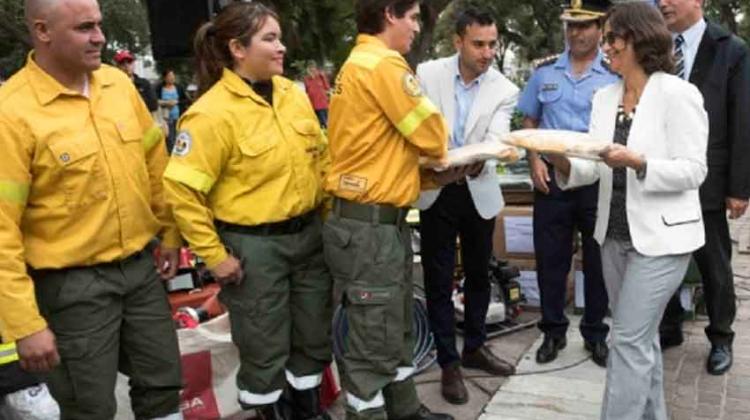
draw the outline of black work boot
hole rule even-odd
[[[293,420],[294,418],[292,413],[292,409],[289,404],[284,398],[280,398],[276,403],[255,407],[256,412],[258,416],[257,419],[262,420]]]
[[[330,416],[321,408],[320,397],[320,386],[306,390],[299,390],[291,389],[291,399],[293,415],[293,420],[331,420]]]

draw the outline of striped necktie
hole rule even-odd
[[[674,49],[675,69],[674,74],[683,79],[685,79],[685,63],[683,49],[684,42],[684,38],[682,33],[675,38],[674,43]]]

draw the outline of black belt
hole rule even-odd
[[[314,220],[318,212],[317,209],[307,213],[283,221],[254,225],[250,226],[246,225],[241,225],[225,222],[218,219],[214,221],[216,227],[219,229],[237,233],[265,236],[282,235],[299,233],[301,231]]]
[[[52,273],[72,270],[85,269],[120,267],[124,264],[139,260],[143,257],[152,254],[156,245],[153,243],[149,243],[142,249],[120,259],[108,262],[98,263],[86,266],[83,265],[58,268],[47,268],[37,269],[27,265],[27,270],[32,278]]]
[[[334,203],[333,212],[336,216],[376,224],[385,224],[400,225],[404,223],[409,208],[401,208],[385,204],[364,204],[351,201],[340,198],[334,198]]]

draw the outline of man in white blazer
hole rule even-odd
[[[485,320],[489,303],[488,265],[491,254],[494,219],[504,205],[494,162],[490,161],[450,171],[442,177],[450,182],[437,189],[423,191],[417,203],[420,213],[421,253],[430,325],[435,338],[439,364],[442,368],[441,393],[449,403],[462,404],[468,401],[468,395],[459,366],[481,369],[497,375],[508,375],[514,373],[514,366],[494,356],[484,344],[486,339]],[[509,131],[511,116],[517,101],[519,89],[503,75],[492,67],[498,47],[498,31],[492,17],[486,12],[470,9],[458,14],[454,39],[457,55],[427,62],[418,66],[417,73],[425,93],[440,109],[446,119],[451,135],[448,149],[470,144],[498,140],[501,135]],[[460,237],[463,266],[466,277],[464,284],[465,310],[464,334],[465,340],[461,358],[456,350],[454,310],[452,299],[453,279],[457,236]]]

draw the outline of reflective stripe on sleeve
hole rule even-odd
[[[198,170],[177,162],[171,160],[167,166],[163,176],[168,179],[187,185],[193,189],[206,194],[210,191],[215,181],[212,177]]]
[[[379,55],[373,53],[359,51],[355,52],[352,52],[346,61],[367,69],[372,70],[379,64],[383,57]]]
[[[146,152],[150,151],[153,147],[159,143],[162,138],[162,133],[161,129],[157,126],[153,126],[146,132],[143,138],[143,147]]]
[[[0,201],[5,201],[17,204],[25,204],[29,194],[29,184],[11,181],[4,181],[0,180]]]
[[[438,113],[437,109],[431,101],[424,95],[420,101],[397,125],[397,129],[406,137],[407,137],[414,133],[420,125],[423,122],[432,115]]]
[[[11,343],[0,344],[0,365],[8,364],[20,360],[16,351],[16,346],[15,341]]]

